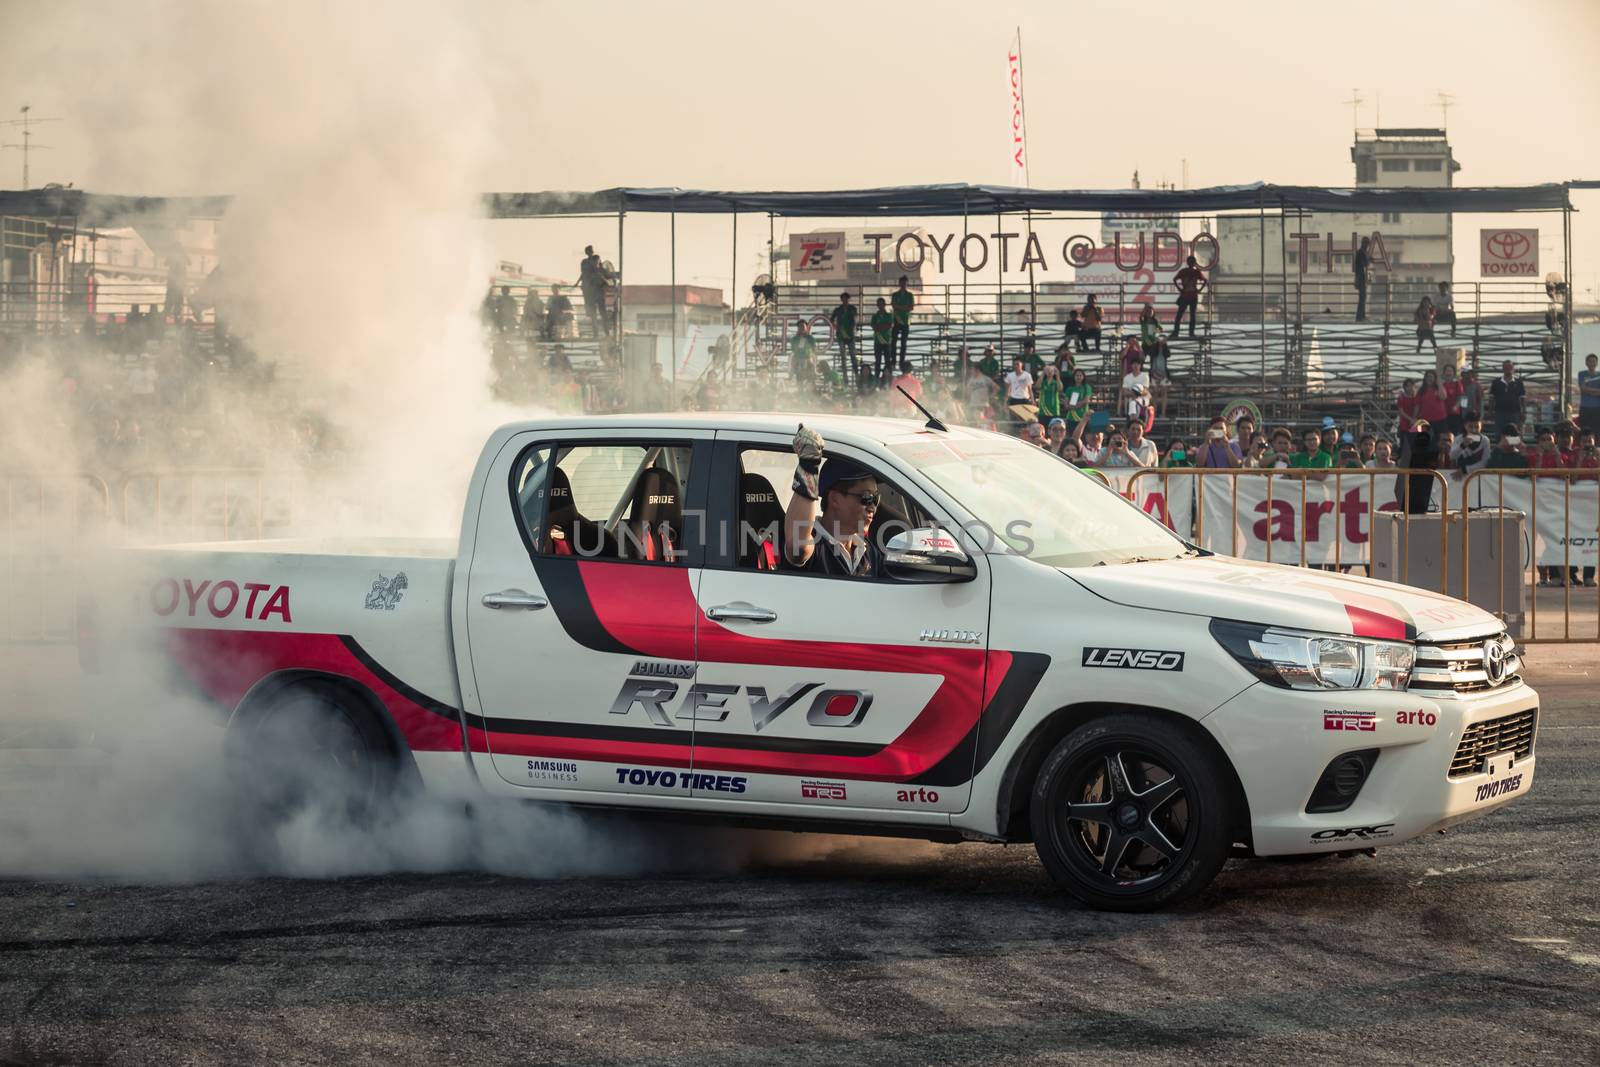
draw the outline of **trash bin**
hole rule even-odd
[[[1523,512],[1499,508],[1483,508],[1470,511],[1465,519],[1471,530],[1466,539],[1467,558],[1463,567],[1463,521],[1460,511],[1420,513],[1408,517],[1395,511],[1376,512],[1371,543],[1372,577],[1462,598],[1504,620],[1512,636],[1521,636],[1526,608],[1526,563],[1530,549],[1526,542],[1526,518]]]

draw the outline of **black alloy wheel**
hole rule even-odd
[[[1231,841],[1232,816],[1223,771],[1214,755],[1175,724],[1149,713],[1125,712],[1092,721],[1068,734],[1048,757],[1035,782],[1030,813],[1037,850],[1047,870],[1064,889],[1090,905],[1108,910],[1144,911],[1189,898],[1209,884],[1226,859]]]

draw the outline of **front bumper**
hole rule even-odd
[[[1519,679],[1500,688],[1467,693],[1289,691],[1258,682],[1201,720],[1227,753],[1241,781],[1249,804],[1254,852],[1265,857],[1384,846],[1485,815],[1528,793],[1535,773],[1536,751],[1520,757],[1490,752],[1472,768],[1451,777],[1451,765],[1468,727],[1532,710],[1537,725],[1538,695]],[[1308,815],[1305,809],[1322,770],[1339,755],[1368,748],[1379,752],[1369,777],[1346,811]]]

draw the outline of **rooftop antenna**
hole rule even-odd
[[[1453,104],[1455,98],[1453,95],[1443,91],[1436,92],[1436,101],[1441,111],[1441,128],[1447,130],[1448,126],[1448,111]]]
[[[902,386],[895,386],[906,398],[911,403],[927,418],[926,429],[942,432],[948,432],[948,427],[927,409]]]
[[[1352,116],[1353,138],[1359,130],[1359,107],[1365,102],[1358,89],[1352,87],[1352,98],[1343,102],[1352,107]]]
[[[31,150],[50,150],[53,146],[31,143],[31,126],[40,123],[60,121],[57,117],[36,118],[31,116],[31,105],[25,104],[20,107],[21,118],[16,120],[4,120],[0,125],[8,126],[21,126],[21,144],[7,143],[0,147],[11,149],[20,149],[22,153],[22,186],[24,190],[31,188],[30,180],[29,157]]]

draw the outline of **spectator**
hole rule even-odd
[[[1548,430],[1540,430],[1537,435],[1535,449],[1528,457],[1528,465],[1529,469],[1548,470],[1560,470],[1564,467],[1554,434]]]
[[[991,404],[997,388],[995,382],[987,375],[983,373],[981,364],[972,363],[968,367],[968,375],[965,387],[966,393],[966,406],[970,415],[976,420],[979,413]]]
[[[1022,356],[1027,370],[1032,374],[1037,383],[1046,364],[1042,357],[1038,356],[1036,342],[1031,336],[1024,340]]]
[[[1004,376],[1003,382],[1006,392],[1006,401],[1008,406],[1032,404],[1034,394],[1034,378],[1025,368],[1024,361],[1019,357],[1013,361],[1013,369]]]
[[[1462,394],[1459,405],[1465,422],[1466,416],[1470,414],[1482,417],[1484,413],[1484,393],[1477,371],[1468,368],[1461,374]]]
[[[1526,470],[1530,464],[1523,453],[1519,425],[1509,421],[1501,426],[1499,442],[1489,455],[1484,469],[1501,470]]]
[[[1420,353],[1424,339],[1437,351],[1437,346],[1434,335],[1435,312],[1431,299],[1425,295],[1419,303],[1413,314],[1413,319],[1416,329],[1417,340],[1416,351]]]
[[[1043,367],[1035,387],[1039,418],[1046,423],[1061,415],[1061,403],[1063,391],[1063,384],[1055,365],[1049,363]]]
[[[1076,440],[1068,438],[1063,443],[1058,451],[1060,457],[1076,466],[1082,466],[1084,461],[1081,450],[1080,443]]]
[[[1090,428],[1083,431],[1080,437],[1080,452],[1082,460],[1090,464],[1098,464],[1104,450],[1102,446],[1104,436],[1100,430]]]
[[[910,291],[908,277],[903,275],[898,278],[898,287],[891,295],[890,301],[892,309],[893,322],[891,334],[892,343],[896,350],[893,354],[904,360],[907,356],[910,320],[916,301],[914,294]]]
[[[829,317],[834,337],[839,349],[839,362],[842,375],[847,383],[854,374],[858,389],[864,388],[859,359],[856,336],[857,309],[851,302],[851,294],[847,291],[840,293],[840,302],[832,310]]]
[[[1424,372],[1421,384],[1417,391],[1417,404],[1418,418],[1436,426],[1443,426],[1447,424],[1448,396],[1435,371],[1431,369]]]
[[[1228,430],[1226,421],[1223,416],[1217,415],[1211,421],[1204,441],[1195,451],[1193,458],[1193,465],[1198,468],[1212,469],[1237,468],[1242,467],[1242,461],[1239,455],[1235,453],[1228,438]]]
[[[1563,422],[1554,428],[1554,433],[1557,449],[1561,457],[1561,464],[1563,468],[1574,468],[1577,457],[1577,447],[1576,443],[1577,429],[1571,422]]]
[[[1455,362],[1451,360],[1443,365],[1440,386],[1443,391],[1446,414],[1445,423],[1453,433],[1460,434],[1464,428],[1465,396],[1464,383],[1457,379],[1457,368]]]
[[[1072,344],[1077,352],[1086,352],[1088,349],[1086,340],[1083,334],[1083,326],[1078,309],[1071,309],[1069,313],[1069,319],[1065,327],[1065,338],[1063,345]]]
[[[1158,465],[1159,451],[1154,442],[1144,436],[1143,426],[1138,421],[1129,421],[1126,432],[1127,448],[1130,454],[1136,458],[1141,466],[1153,467]]]
[[[1151,413],[1150,408],[1150,376],[1143,370],[1143,355],[1135,349],[1131,372],[1124,375],[1119,393],[1119,411],[1124,411],[1130,421],[1147,422]]]
[[[1069,437],[1065,420],[1059,417],[1055,417],[1048,421],[1047,430],[1048,446],[1051,451],[1058,455],[1062,455],[1063,446],[1069,441]]]
[[[1025,442],[1042,448],[1046,448],[1046,437],[1044,427],[1037,421],[1031,421],[1024,424],[1019,436]]]
[[[1104,469],[1116,469],[1139,468],[1145,466],[1138,458],[1129,451],[1127,438],[1121,431],[1113,431],[1110,436],[1109,445],[1100,457],[1097,465]]]
[[[1453,305],[1453,299],[1448,282],[1442,281],[1438,283],[1436,295],[1432,298],[1435,311],[1435,321],[1440,324],[1448,324],[1451,329],[1450,335],[1453,339],[1456,335],[1457,318]]]
[[[886,300],[880,296],[876,301],[876,310],[869,321],[873,334],[873,349],[874,379],[880,383],[886,380],[890,369],[894,364],[892,353],[894,316],[887,310]]]
[[[1090,416],[1093,391],[1087,380],[1086,371],[1082,368],[1076,368],[1072,373],[1072,379],[1066,388],[1063,400],[1063,416],[1068,424],[1069,434],[1076,436],[1088,420]]]
[[[1579,427],[1590,433],[1600,433],[1600,355],[1591,352],[1585,358],[1585,369],[1578,372],[1577,379],[1579,394]]]
[[[789,341],[790,353],[790,366],[792,377],[802,390],[808,392],[814,388],[817,374],[816,359],[816,342],[810,331],[810,324],[806,319],[801,318],[796,320],[796,332]]]
[[[1101,351],[1101,331],[1103,315],[1095,294],[1090,294],[1081,312],[1081,322],[1080,335],[1083,345],[1079,350],[1087,352],[1087,343],[1092,340],[1094,351]]]
[[[520,322],[521,332],[527,342],[533,342],[542,338],[546,327],[544,305],[536,290],[530,286],[526,291]]]
[[[1363,465],[1354,436],[1347,431],[1340,436],[1336,465],[1337,469],[1363,469]]]
[[[1121,362],[1120,369],[1121,374],[1125,375],[1133,372],[1133,365],[1136,360],[1142,363],[1147,363],[1143,350],[1137,338],[1130,335],[1126,340],[1120,358]]]
[[[1403,380],[1400,393],[1397,397],[1396,404],[1399,415],[1398,432],[1402,434],[1411,432],[1411,428],[1420,416],[1421,398],[1418,396],[1415,379],[1407,378]]]
[[[1075,361],[1072,354],[1072,342],[1069,339],[1056,348],[1056,368],[1063,382],[1070,381],[1075,365]]]
[[[1253,418],[1248,414],[1242,414],[1234,424],[1231,446],[1236,455],[1244,459],[1252,442],[1255,432],[1255,424]]]
[[[922,385],[913,372],[912,365],[909,361],[902,361],[899,369],[901,373],[890,382],[890,396],[893,409],[899,414],[909,415],[918,414],[915,407],[900,391],[902,389],[915,400],[920,400],[923,394]]]
[[[1269,466],[1273,455],[1270,444],[1265,434],[1255,433],[1250,435],[1249,443],[1241,457],[1241,464],[1244,468],[1253,469],[1262,469]]]
[[[1196,258],[1192,255],[1186,258],[1186,266],[1173,275],[1173,284],[1178,293],[1177,306],[1172,333],[1175,338],[1178,334],[1186,308],[1189,313],[1189,337],[1194,339],[1196,322],[1197,308],[1200,292],[1207,284],[1204,274],[1198,267]]]
[[[1509,359],[1502,364],[1502,375],[1489,385],[1495,422],[1500,425],[1515,424],[1519,426],[1525,419],[1525,385],[1515,372],[1515,364]]]
[[[513,334],[518,326],[518,310],[515,298],[511,293],[510,286],[501,286],[498,294],[493,300],[493,323],[495,331],[502,336]]]
[[[606,295],[609,282],[608,276],[601,259],[592,246],[585,246],[583,259],[580,264],[579,281],[586,314],[592,334],[597,336],[601,333],[600,327],[605,318]]]
[[[1001,369],[996,348],[993,344],[988,344],[978,364],[978,368],[983,375],[998,384],[1001,377]]]
[[[1289,428],[1280,426],[1274,429],[1270,436],[1270,455],[1263,457],[1262,469],[1288,469],[1292,466],[1293,450],[1293,439]]]
[[[1358,439],[1358,454],[1364,466],[1370,466],[1376,452],[1377,439],[1373,433],[1362,433]]]
[[[648,411],[673,411],[671,383],[665,378],[663,365],[657,360],[652,362],[649,380],[646,385],[645,396]]]
[[[1455,445],[1457,438],[1455,433],[1449,429],[1435,430],[1436,450],[1439,456],[1448,457],[1449,452]]]
[[[1160,326],[1156,316],[1153,304],[1143,304],[1138,318],[1139,334],[1139,341],[1148,361],[1153,355],[1156,338],[1161,334]]]
[[[1481,419],[1475,414],[1469,414],[1465,417],[1463,433],[1449,447],[1447,454],[1450,465],[1464,476],[1484,467],[1489,458],[1490,446],[1488,439],[1482,432]]]
[[[1171,468],[1192,468],[1193,464],[1185,440],[1181,438],[1173,438],[1164,459],[1164,466]]]
[[[1340,431],[1334,418],[1330,416],[1323,416],[1320,433],[1322,450],[1330,456],[1336,456],[1340,437]]]
[[[1331,469],[1334,465],[1334,455],[1323,448],[1323,436],[1316,430],[1308,428],[1303,437],[1303,449],[1290,456],[1290,469]]]
[[[1353,269],[1358,298],[1355,320],[1359,323],[1366,320],[1366,304],[1368,284],[1368,274],[1371,260],[1370,249],[1370,237],[1363,237],[1360,241],[1359,248],[1353,257]]]
[[[1373,458],[1363,466],[1369,469],[1395,469],[1396,465],[1392,443],[1386,439],[1376,441]]]
[[[552,284],[550,300],[547,305],[547,320],[546,335],[553,340],[565,339],[575,333],[575,317],[570,299],[563,294],[561,284]]]

